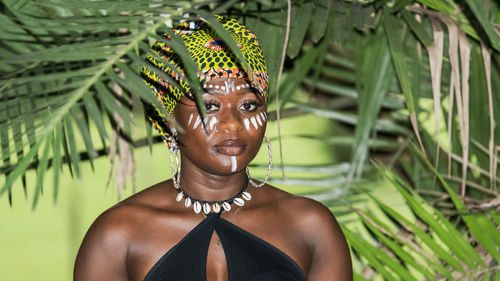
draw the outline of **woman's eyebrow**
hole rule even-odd
[[[227,92],[219,89],[205,89],[207,94],[213,95],[214,94],[225,95],[229,94]]]
[[[251,88],[246,88],[242,89],[242,90],[238,92],[238,95],[243,95],[251,93],[255,93],[253,89]]]

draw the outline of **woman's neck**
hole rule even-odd
[[[180,179],[180,188],[191,197],[207,201],[221,201],[232,197],[239,193],[243,189],[243,185],[247,182],[246,179],[247,176],[244,169],[233,174],[227,175],[219,175],[208,172],[195,165],[188,159],[184,158],[181,164]]]

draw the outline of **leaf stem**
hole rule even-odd
[[[286,51],[288,43],[289,38],[289,34],[291,23],[291,0],[287,0],[287,22],[286,27],[285,38],[283,44],[282,56],[281,58],[280,67],[277,78],[276,89],[276,94],[275,99],[276,103],[277,125],[279,145],[281,170],[283,179],[288,185],[290,185],[286,177],[284,167],[283,157],[282,142],[280,124],[280,113],[279,90],[279,83],[283,71],[284,63],[286,56]]]

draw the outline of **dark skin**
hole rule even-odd
[[[192,207],[186,208],[183,203],[175,200],[177,193],[170,179],[150,187],[117,204],[99,216],[86,234],[77,257],[74,272],[74,281],[124,280],[141,281],[156,262],[205,218],[202,214],[195,214]],[[195,102],[184,96],[174,110],[174,116],[185,133],[178,135],[181,149],[181,186],[190,196],[209,201],[231,198],[240,191],[246,179],[245,168],[259,151],[265,130],[265,121],[261,125],[245,124],[245,117],[249,120],[265,110],[264,98],[248,88],[232,91],[209,91],[203,95],[208,118],[216,117],[214,124],[193,128],[198,113]],[[269,185],[258,189],[250,186],[246,189],[253,197],[241,208],[233,204],[231,211],[222,213],[221,217],[275,246],[293,259],[300,267],[309,281],[334,280],[339,281],[352,280],[351,260],[347,244],[339,226],[329,209],[317,202],[307,198],[295,196]],[[207,256],[207,280],[212,281],[227,280],[227,268],[223,248],[217,245],[218,237],[214,232]],[[220,78],[207,83],[220,86],[228,85],[228,78]],[[236,86],[247,84],[244,79],[230,79]]]

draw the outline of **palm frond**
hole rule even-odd
[[[112,86],[115,82],[127,91],[150,103],[157,103],[137,74],[135,62],[141,61],[145,51],[140,48],[143,42],[151,39],[167,20],[178,20],[195,6],[186,2],[178,2],[167,5],[161,4],[162,10],[150,3],[127,2],[115,11],[104,5],[105,9],[97,8],[104,3],[92,2],[81,7],[75,3],[59,3],[47,1],[26,3],[21,9],[9,8],[2,18],[8,28],[4,32],[4,43],[9,51],[2,56],[5,73],[0,81],[6,114],[1,118],[3,171],[8,176],[0,193],[9,192],[13,182],[35,163],[38,171],[34,206],[38,200],[51,149],[53,170],[60,171],[62,163],[68,163],[71,173],[78,177],[80,173],[79,140],[82,140],[89,160],[97,156],[89,127],[90,122],[94,123],[103,142],[107,139],[109,127],[107,123],[114,123],[112,119],[106,121],[102,116],[116,112],[129,124],[133,123],[129,108],[122,106],[124,99],[115,95]],[[63,146],[65,152],[63,157],[60,147],[42,145],[52,138],[53,132],[57,132],[57,143]],[[17,35],[21,35],[24,48],[16,41]],[[54,172],[57,187],[59,172]],[[18,155],[17,163],[12,160],[12,155]],[[38,159],[38,151],[43,147],[42,153]],[[68,161],[60,161],[64,156]],[[200,6],[208,4],[200,2]]]
[[[442,185],[451,197],[457,212],[456,219],[462,223],[453,223],[443,215],[440,211],[429,204],[393,172],[379,165],[379,169],[390,182],[390,189],[395,188],[404,200],[405,208],[391,206],[387,201],[368,194],[377,209],[376,216],[373,210],[358,208],[354,209],[363,224],[357,225],[353,224],[343,227],[344,231],[357,259],[369,261],[358,268],[359,275],[367,277],[374,271],[385,279],[400,280],[420,280],[424,279],[433,280],[490,280],[484,279],[486,275],[493,276],[500,270],[498,254],[500,246],[497,241],[500,233],[497,223],[490,214],[495,214],[495,211],[478,213],[470,213],[456,193],[448,187],[446,181],[439,179]],[[402,209],[411,210],[409,214],[400,213]],[[427,163],[428,167],[432,167],[422,154],[423,161]],[[439,173],[434,171],[439,178]]]

